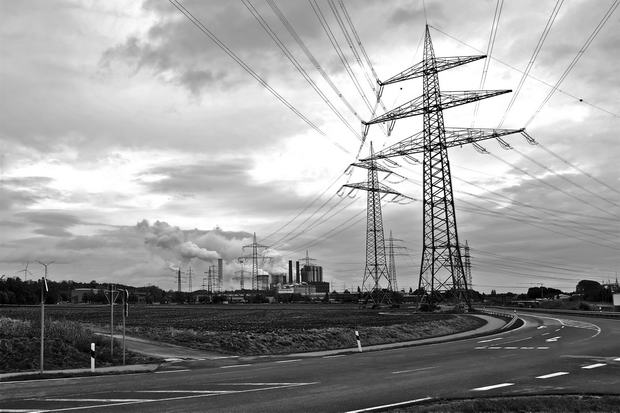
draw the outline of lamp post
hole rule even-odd
[[[45,325],[44,321],[45,303],[45,294],[48,290],[47,281],[48,266],[52,264],[55,261],[51,261],[47,263],[44,263],[40,261],[36,261],[44,267],[44,276],[42,281],[41,290],[41,326],[40,349],[40,373],[43,374],[44,370],[44,331]]]

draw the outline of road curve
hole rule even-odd
[[[585,393],[620,394],[620,320],[535,313],[519,314],[526,323],[518,329],[485,337],[435,344],[363,353],[305,358],[267,358],[185,361],[171,364],[157,373],[0,383],[0,411],[122,411],[185,412],[189,411],[264,412],[333,412],[372,411],[376,407],[420,402],[440,398],[456,398],[498,395]]]

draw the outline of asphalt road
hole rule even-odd
[[[620,394],[620,320],[529,313],[520,315],[526,322],[522,328],[491,336],[445,343],[353,354],[303,358],[264,358],[211,360],[171,363],[166,368],[155,373],[0,383],[0,411],[139,411],[312,412],[345,412],[431,399],[505,395],[583,393]]]

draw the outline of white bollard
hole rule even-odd
[[[91,349],[90,353],[91,359],[91,372],[94,372],[95,370],[95,343],[91,343]]]
[[[355,329],[356,342],[357,340],[357,345],[359,352],[362,352],[362,348],[358,331],[356,330]]]

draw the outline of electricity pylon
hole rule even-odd
[[[368,177],[366,182],[342,185],[343,187],[367,191],[367,220],[366,243],[366,261],[362,285],[362,291],[368,294],[373,303],[378,305],[391,302],[391,295],[392,287],[387,266],[385,250],[385,242],[382,217],[381,200],[388,195],[393,195],[392,201],[399,199],[411,199],[385,185],[380,183],[378,177],[378,172],[393,174],[391,170],[379,165],[374,158],[373,146],[371,142],[369,160],[354,163],[350,166],[368,169]]]
[[[444,128],[443,110],[510,92],[510,90],[440,91],[438,76],[439,72],[484,58],[484,55],[475,56],[435,57],[428,24],[425,32],[423,60],[385,81],[379,83],[379,97],[385,85],[420,77],[423,79],[423,94],[416,98],[367,122],[363,122],[365,136],[371,124],[387,122],[391,127],[396,120],[419,115],[423,115],[423,130],[377,153],[375,159],[403,156],[410,158],[410,154],[423,153],[423,247],[418,288],[424,291],[424,299],[432,306],[450,296],[456,305],[464,303],[471,307],[467,293],[468,285],[464,275],[462,258],[459,245],[450,168],[447,148],[471,143],[478,151],[485,151],[476,141],[494,138],[500,140],[502,136],[517,133],[524,133],[524,129],[456,128]]]
[[[404,240],[393,238],[392,231],[390,229],[390,235],[388,239],[388,272],[392,291],[398,291],[397,274],[396,270],[395,257],[397,255],[407,255],[403,254],[395,253],[395,249],[406,249],[406,247],[400,246],[395,246],[393,241],[402,242]]]
[[[259,278],[258,269],[259,271],[259,254],[261,257],[263,262],[267,259],[272,258],[264,256],[264,251],[270,247],[264,245],[258,244],[256,239],[256,235],[254,232],[253,237],[253,243],[242,247],[244,251],[247,249],[251,249],[251,254],[238,258],[251,259],[251,268],[252,290],[258,290],[268,289],[264,282],[263,277]]]
[[[471,288],[472,286],[471,259],[470,256],[470,248],[469,248],[467,240],[466,240],[463,248],[464,252],[463,254],[464,262],[464,272],[468,287]]]
[[[312,258],[309,257],[309,253],[307,249],[306,252],[306,257],[299,259],[302,260],[305,262],[305,266],[310,266],[312,261],[316,261],[316,259]]]

